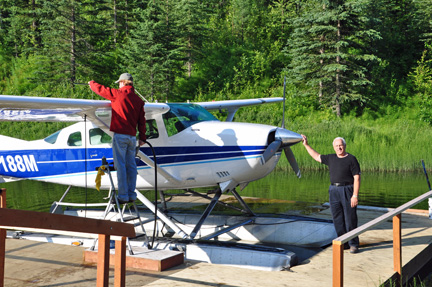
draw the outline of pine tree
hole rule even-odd
[[[430,18],[431,14],[431,1],[395,0],[378,0],[371,3],[376,18],[379,19],[374,28],[379,31],[381,38],[373,42],[373,46],[377,49],[377,56],[383,60],[385,70],[380,72],[381,86],[385,89],[389,88],[388,84],[394,81],[401,82],[420,58],[425,44],[420,40],[430,38],[431,28]],[[386,94],[385,90],[381,93]]]
[[[160,100],[167,101],[171,99],[176,76],[181,70],[183,64],[178,34],[179,33],[172,1],[150,0],[145,10],[139,8],[137,16],[138,19],[136,27],[131,31],[129,41],[123,46],[122,53],[126,56],[126,60],[123,65],[126,70],[135,75],[135,79],[136,87],[144,88],[148,96],[153,100]]]
[[[365,100],[363,90],[372,83],[368,78],[367,70],[368,64],[377,59],[373,54],[367,54],[369,40],[379,36],[374,30],[365,28],[368,18],[361,14],[367,3],[356,1],[312,1],[308,2],[309,6],[305,5],[299,16],[294,19],[293,24],[294,30],[286,50],[291,59],[290,67],[287,72],[294,83],[303,83],[309,94],[316,95],[321,106],[332,108],[337,116],[341,116],[343,103],[348,109],[351,102],[361,103]]]
[[[179,29],[180,35],[180,45],[182,48],[184,59],[187,71],[187,78],[190,78],[192,74],[192,67],[196,60],[202,57],[201,51],[203,43],[208,37],[208,32],[205,24],[209,17],[209,12],[202,1],[196,0],[181,0],[176,5],[176,9],[178,9],[178,13],[176,17],[178,18],[177,25],[181,28]]]
[[[35,0],[28,1],[16,0],[13,1],[3,0],[0,3],[0,38],[3,51],[9,51],[10,55],[8,56],[18,57],[22,55],[28,55],[35,51],[41,45],[40,29],[39,25],[40,21],[40,7],[37,5]]]
[[[104,0],[93,1],[87,0],[60,0],[58,1],[45,1],[43,4],[44,15],[43,26],[43,42],[45,61],[40,74],[41,78],[48,79],[54,83],[67,82],[72,85],[79,79],[87,80],[92,76],[99,78],[105,78],[107,64],[104,62],[111,48],[109,38],[111,31],[109,27],[106,23],[110,23],[108,12],[108,8]]]
[[[421,28],[422,26],[423,31],[421,31],[421,41],[423,41],[427,43],[432,43],[432,1],[430,0],[422,0],[414,2],[416,5],[416,11],[418,15],[418,20],[420,23]]]

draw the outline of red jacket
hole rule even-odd
[[[97,94],[111,101],[112,111],[112,115],[110,127],[111,131],[116,133],[136,136],[138,125],[139,137],[140,140],[145,141],[146,139],[145,133],[146,129],[145,122],[144,101],[135,94],[133,86],[125,86],[120,89],[115,89],[104,86],[93,81],[90,81],[90,88]]]

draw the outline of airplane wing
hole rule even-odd
[[[72,122],[83,121],[85,116],[95,117],[96,110],[101,115],[111,112],[111,105],[110,101],[59,98],[41,97],[16,96],[4,95],[0,95],[0,121],[34,121],[65,122]]]
[[[86,116],[90,120],[101,121],[102,118],[110,116],[111,110],[111,101],[103,100],[72,99],[66,98],[37,97],[22,96],[0,95],[0,121],[39,121],[62,122],[60,121],[72,122],[83,121]],[[224,109],[228,111],[228,116],[226,121],[232,121],[236,112],[240,107],[280,102],[284,99],[280,97],[274,98],[265,98],[203,102],[195,103],[209,110],[220,110]],[[145,110],[146,115],[161,113],[165,113],[169,110],[169,106],[163,103],[145,103]],[[104,126],[109,126],[109,123],[104,122]]]
[[[111,117],[111,102],[106,100],[97,100],[75,99],[61,98],[39,97],[20,96],[0,95],[0,121],[27,121],[74,122],[83,121],[86,116],[90,120],[94,120],[95,124],[102,122],[105,127],[109,126],[109,122],[102,119]],[[161,103],[145,103],[145,111],[148,116],[154,113],[163,113],[169,110],[168,105]]]
[[[258,98],[254,99],[232,100],[219,101],[205,102],[201,102],[195,103],[201,106],[208,110],[220,110],[225,109],[228,111],[228,115],[226,121],[232,121],[237,110],[241,107],[247,106],[258,105],[268,103],[274,103],[283,101],[283,97],[277,97],[273,98]]]

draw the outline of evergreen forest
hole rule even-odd
[[[93,80],[113,88],[120,74],[126,72],[133,74],[135,89],[149,101],[170,102],[224,100],[282,96],[285,89],[286,99],[285,125],[288,129],[308,135],[311,146],[321,153],[332,153],[331,141],[337,136],[345,137],[348,145],[347,150],[357,156],[364,169],[378,171],[411,171],[421,169],[421,158],[432,167],[432,156],[429,152],[429,136],[432,131],[432,0],[174,0],[0,0],[0,94],[13,95],[99,99],[84,85],[76,85]],[[240,109],[235,120],[281,126],[283,107],[279,103]],[[1,122],[0,133],[29,140],[43,138],[61,125],[45,125],[41,128],[28,123],[9,123]],[[301,168],[321,168],[306,153],[299,143],[293,149]],[[221,111],[218,115],[222,120],[225,115]]]

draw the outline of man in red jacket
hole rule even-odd
[[[146,124],[144,109],[144,101],[134,93],[133,78],[129,73],[122,73],[116,83],[119,83],[119,89],[109,88],[97,83],[93,80],[89,82],[90,89],[97,94],[111,101],[112,115],[110,129],[114,134],[112,143],[114,164],[117,171],[118,187],[118,199],[120,203],[125,203],[135,201],[137,196],[135,191],[136,187],[137,169],[135,158],[136,153],[137,127],[139,132],[139,146],[143,145],[146,139]]]

